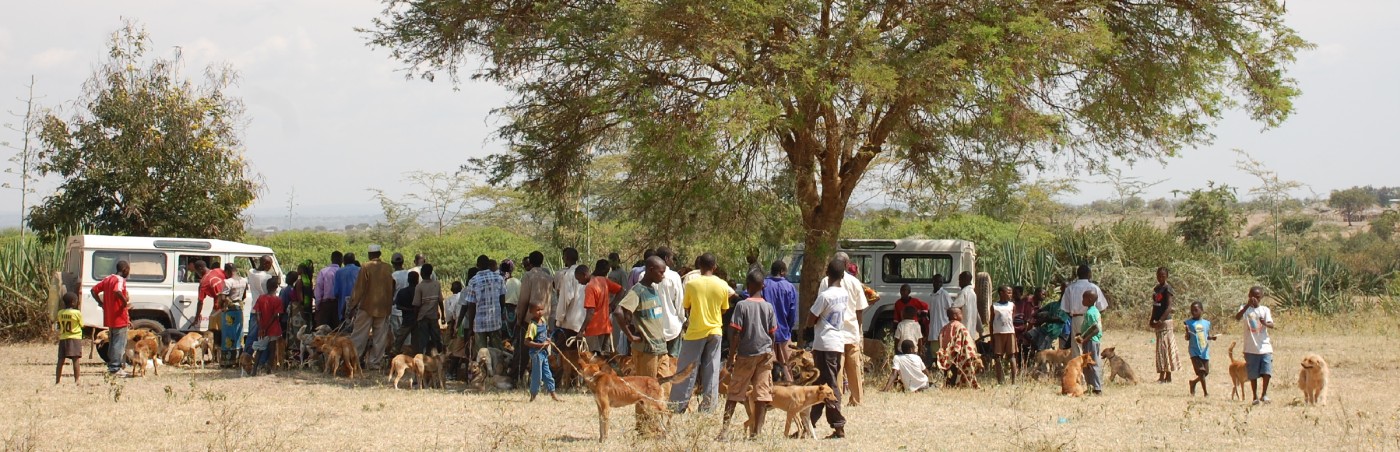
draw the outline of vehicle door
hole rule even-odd
[[[167,270],[169,265],[167,253],[159,251],[97,250],[92,252],[92,267],[89,276],[95,281],[99,281],[116,272],[116,262],[127,261],[130,267],[130,273],[127,279],[127,289],[130,297],[129,310],[133,312],[140,311],[153,311],[164,312],[168,311],[171,289],[170,276]]]
[[[224,258],[220,255],[208,253],[190,252],[176,253],[175,263],[178,269],[176,281],[174,285],[171,313],[172,322],[174,327],[183,331],[208,331],[209,318],[212,314],[214,307],[213,299],[205,300],[202,313],[198,312],[198,294],[200,278],[195,274],[193,266],[196,261],[203,261],[208,268],[219,268]],[[200,315],[205,318],[197,324],[193,321]]]

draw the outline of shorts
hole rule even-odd
[[[1263,376],[1272,376],[1272,354],[1256,354],[1244,353],[1246,364],[1248,379],[1253,380]]]
[[[1193,356],[1190,358],[1195,375],[1202,378],[1206,377],[1209,373],[1209,360]]]
[[[771,402],[773,385],[772,370],[774,363],[774,355],[769,353],[752,356],[739,356],[735,358],[734,365],[730,372],[728,387],[727,400],[731,402],[740,402],[747,401],[750,388],[752,388],[757,402]]]
[[[82,356],[82,339],[64,339],[59,341],[58,348],[58,359],[81,358]]]
[[[595,353],[611,354],[615,352],[615,346],[611,335],[605,334],[606,335],[592,336],[583,336],[588,351]]]
[[[1017,353],[1016,337],[1014,333],[994,333],[991,338],[993,354],[1001,355],[1005,354],[1009,355]]]

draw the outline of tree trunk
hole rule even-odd
[[[803,209],[804,245],[802,265],[799,286],[799,317],[803,328],[809,327],[810,311],[817,295],[824,288],[818,287],[825,274],[827,265],[835,250],[841,227],[844,221],[847,199],[840,196],[822,196],[822,202],[811,209]]]

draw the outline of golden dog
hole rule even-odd
[[[186,334],[167,349],[164,361],[166,365],[178,366],[183,365],[187,357],[194,360],[192,364],[202,368],[204,367],[204,337],[201,333],[195,332],[191,332]]]
[[[414,361],[419,371],[419,388],[434,387],[445,389],[445,381],[443,371],[442,359],[433,354],[419,354],[414,357]]]
[[[1064,373],[1062,377],[1062,394],[1074,397],[1081,397],[1085,391],[1085,386],[1080,382],[1083,378],[1083,370],[1096,364],[1091,355],[1086,353],[1070,360],[1066,365]]]
[[[815,438],[814,428],[811,422],[810,411],[813,406],[824,403],[837,401],[834,391],[827,385],[813,385],[811,386],[774,386],[772,390],[773,400],[769,404],[767,409],[777,408],[786,412],[786,418],[784,426],[784,436],[799,438],[804,437]],[[745,428],[752,428],[755,408],[753,404],[755,393],[751,390],[746,404],[750,419],[745,422]],[[798,427],[797,436],[792,436],[791,428],[796,420]]]
[[[1101,358],[1109,363],[1109,377],[1104,381],[1111,381],[1116,377],[1120,378],[1134,385],[1138,384],[1138,380],[1135,374],[1127,362],[1120,356],[1116,354],[1116,347],[1111,347],[1101,350]]]
[[[1325,405],[1326,388],[1330,375],[1330,370],[1328,364],[1320,355],[1310,353],[1303,356],[1297,382],[1298,387],[1302,390],[1305,404],[1320,404]]]
[[[809,350],[796,349],[791,352],[788,365],[790,375],[792,376],[793,384],[800,386],[812,385],[819,377],[819,373],[812,355]]]
[[[1237,343],[1232,342],[1228,350],[1228,356],[1230,360],[1229,372],[1232,382],[1232,393],[1231,397],[1232,401],[1237,395],[1241,401],[1246,397],[1245,383],[1248,381],[1247,376],[1247,363],[1243,360],[1235,360],[1233,352]]]
[[[579,352],[580,373],[585,383],[594,393],[599,413],[600,443],[606,440],[608,428],[608,416],[610,408],[621,407],[641,403],[654,412],[666,415],[669,428],[670,412],[666,406],[662,385],[677,379],[685,378],[694,368],[693,364],[672,375],[658,378],[638,376],[619,377],[605,360],[596,359],[590,352]]]
[[[1047,349],[1036,352],[1035,359],[1035,370],[1044,374],[1053,375],[1058,375],[1062,372],[1065,365],[1071,358],[1071,349]]]
[[[347,337],[339,335],[332,335],[328,336],[313,338],[313,346],[326,356],[324,372],[336,376],[342,368],[346,369],[348,378],[355,378],[361,371],[358,358],[352,341]]]
[[[147,369],[147,363],[150,362],[153,373],[158,376],[160,362],[156,360],[159,356],[159,342],[156,335],[140,335],[140,340],[133,342],[127,347],[126,354],[126,358],[133,366],[131,376],[144,376]]]
[[[393,358],[390,364],[388,376],[392,382],[395,389],[399,389],[399,383],[405,374],[412,374],[410,382],[410,389],[412,389],[417,382],[421,387],[423,371],[421,367],[422,362],[413,356],[406,354],[399,354]]]

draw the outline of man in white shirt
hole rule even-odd
[[[845,349],[843,373],[848,383],[850,395],[849,406],[858,406],[861,402],[863,379],[863,370],[861,364],[863,330],[860,322],[864,311],[868,306],[868,300],[865,294],[864,285],[856,275],[849,257],[845,252],[838,252],[833,257],[833,261],[840,261],[842,267],[846,269],[839,284],[848,294],[850,301],[847,305],[848,315],[844,318],[843,330],[849,334],[850,340]],[[828,287],[828,278],[823,278],[819,287]]]
[[[561,329],[557,342],[559,347],[566,347],[564,341],[578,333],[582,327],[586,313],[582,292],[584,286],[577,281],[575,274],[579,256],[577,250],[572,247],[566,247],[562,252],[564,267],[554,274],[554,285],[556,292],[553,311],[555,315],[552,327],[556,326]]]
[[[394,271],[390,274],[395,283],[394,293],[397,295],[400,291],[408,286],[408,278],[409,270],[404,269],[404,256],[400,253],[395,252],[391,258],[391,266]],[[391,312],[389,320],[390,335],[396,338],[396,343],[402,343],[403,339],[398,339],[399,330],[402,324],[402,312],[397,305],[397,303],[391,304]],[[397,351],[390,351],[397,353]]]
[[[933,357],[935,351],[939,350],[939,336],[944,326],[949,323],[947,312],[952,305],[952,299],[944,288],[945,280],[941,274],[933,275],[933,284],[934,290],[928,302],[930,311],[929,329],[924,336],[929,344],[925,358],[927,364],[931,365]]]
[[[1076,272],[1078,279],[1067,285],[1061,299],[1061,309],[1069,315],[1071,320],[1071,331],[1077,334],[1081,331],[1085,313],[1088,308],[1082,304],[1084,292],[1093,291],[1097,297],[1096,307],[1101,313],[1108,308],[1106,298],[1100,288],[1091,281],[1092,273],[1089,265],[1079,265]],[[1082,354],[1082,347],[1075,341],[1071,341],[1071,346],[1073,357]]]
[[[663,335],[667,342],[667,347],[672,357],[678,357],[681,343],[680,337],[684,330],[686,314],[683,308],[683,291],[684,287],[680,274],[674,270],[674,253],[669,247],[661,247],[655,251],[655,256],[660,258],[667,264],[663,279],[658,286],[658,297],[661,302],[662,311],[667,320],[663,328]]]
[[[961,308],[964,318],[964,325],[968,328],[970,333],[973,333],[974,338],[979,337],[983,327],[979,314],[978,299],[973,282],[973,276],[971,272],[964,271],[959,274],[959,285],[960,289],[956,299],[951,300],[951,307],[956,307]]]
[[[845,327],[847,318],[851,315],[849,291],[840,283],[833,285],[826,283],[846,274],[846,262],[834,258],[828,265],[826,271],[827,276],[820,286],[820,291],[810,311],[811,315],[809,322],[814,327],[813,358],[820,375],[814,384],[828,386],[834,391],[835,400],[812,406],[810,417],[814,425],[825,412],[829,425],[835,430],[828,438],[836,439],[843,438],[846,420],[841,411],[841,388],[840,377],[846,346],[861,339],[859,334],[853,334]]]
[[[1264,294],[1262,286],[1254,286],[1249,290],[1247,303],[1241,306],[1235,316],[1236,320],[1241,322],[1244,331],[1243,344],[1243,353],[1253,396],[1253,405],[1270,402],[1267,393],[1272,371],[1272,347],[1268,330],[1275,327],[1269,307],[1260,305]],[[1258,381],[1261,377],[1263,381],[1263,391],[1259,392]]]

